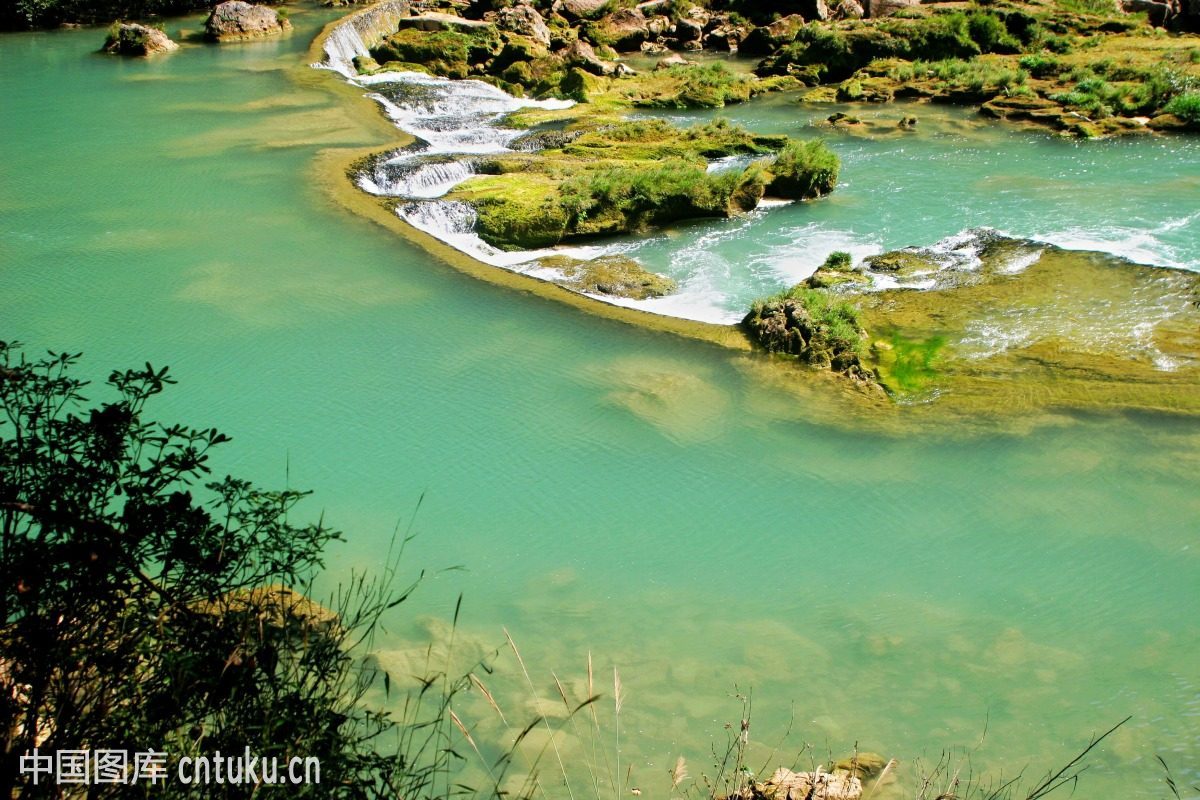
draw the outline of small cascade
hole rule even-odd
[[[353,24],[345,23],[331,30],[324,43],[325,60],[322,66],[332,69],[349,78],[353,78],[356,72],[353,62],[354,57],[369,55],[369,51],[357,29]]]
[[[443,196],[457,185],[475,174],[472,162],[468,160],[420,160],[419,156],[403,154],[378,164],[370,171],[360,175],[358,179],[360,187],[371,194],[416,199],[433,199]]]
[[[470,205],[459,201],[427,200],[407,203],[397,209],[397,214],[414,227],[486,264],[525,273],[538,273],[538,277],[547,277],[535,262],[539,259],[550,256],[567,256],[586,260],[612,252],[619,248],[595,246],[561,247],[512,252],[501,250],[485,242],[475,231],[476,213]]]

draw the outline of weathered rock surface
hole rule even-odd
[[[868,8],[869,16],[874,18],[891,16],[901,11],[920,5],[920,0],[868,0]]]
[[[121,23],[110,31],[103,47],[103,51],[108,53],[135,57],[152,55],[176,50],[180,46],[173,41],[161,30],[135,23]]]
[[[541,14],[531,6],[524,2],[515,6],[501,9],[498,13],[498,23],[500,28],[531,38],[549,48],[551,41],[551,32]]]
[[[793,14],[782,18],[771,23],[754,29],[741,44],[739,52],[746,55],[764,56],[770,54],[780,47],[793,41],[805,22],[804,17],[798,14]]]
[[[819,769],[812,772],[794,772],[785,768],[779,768],[767,782],[755,784],[738,796],[738,800],[858,800],[862,797],[863,789],[860,779],[845,771],[825,772]]]
[[[412,29],[431,32],[442,31],[452,31],[469,32],[489,28],[491,24],[485,21],[468,19],[451,14],[436,12],[430,12],[410,17],[402,18],[398,21],[398,29]]]
[[[616,64],[599,58],[590,44],[582,40],[578,40],[560,54],[567,66],[574,66],[596,75],[610,76],[616,69]]]
[[[208,38],[221,42],[250,40],[278,35],[291,30],[291,24],[287,19],[280,16],[276,10],[266,6],[256,5],[239,0],[228,0],[219,4],[214,8],[207,21],[205,27]]]
[[[597,18],[608,5],[608,0],[561,0],[556,4],[556,9],[569,19],[584,20]]]

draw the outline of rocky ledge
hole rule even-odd
[[[1200,275],[1182,270],[1137,265],[1102,253],[1070,251],[981,229],[926,248],[904,248],[871,257],[854,266],[847,254],[834,254],[808,280],[782,294],[756,303],[743,324],[752,339],[768,351],[788,354],[807,364],[832,369],[852,365],[851,375],[867,372],[897,398],[913,402],[938,396],[940,404],[989,407],[1094,406],[1127,407],[1200,413]]]
[[[214,7],[205,25],[206,37],[219,42],[227,42],[253,40],[282,34],[291,30],[291,23],[276,10],[267,6],[253,4],[239,0],[228,0]]]

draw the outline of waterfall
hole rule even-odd
[[[414,156],[400,155],[379,164],[371,172],[360,175],[358,179],[360,187],[372,194],[417,199],[431,199],[441,197],[457,185],[475,174],[472,163],[467,160],[453,160],[419,161]]]

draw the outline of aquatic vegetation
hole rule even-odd
[[[938,375],[937,362],[946,343],[946,337],[938,335],[922,339],[914,339],[894,331],[889,339],[872,344],[872,352],[884,384],[890,389],[906,393],[919,391],[927,387]]]

